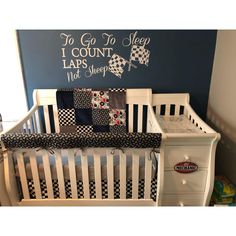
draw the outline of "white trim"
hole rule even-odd
[[[129,199],[125,200],[119,199],[112,199],[114,200],[106,199],[101,200],[93,199],[89,200],[85,199],[56,199],[50,200],[52,199],[34,200],[25,200],[23,199],[22,201],[18,203],[18,205],[23,206],[153,206],[156,204],[151,200],[141,199],[137,200]]]

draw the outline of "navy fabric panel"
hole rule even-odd
[[[110,126],[108,125],[93,125],[93,131],[94,133],[101,132],[110,132]]]
[[[57,97],[56,95],[57,101],[58,110],[59,109],[70,109],[74,108],[73,91],[57,91]]]
[[[82,109],[76,108],[75,111],[75,115],[76,125],[91,125],[93,124],[92,119],[92,109]]]

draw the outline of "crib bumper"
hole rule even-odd
[[[115,148],[159,148],[161,144],[162,134],[160,133],[116,133],[118,134],[110,133],[92,133],[88,135],[79,134],[75,133],[43,134],[35,134],[9,133],[1,136],[1,139],[4,144],[5,148],[9,149],[16,148],[31,148],[54,149],[82,148],[95,147],[105,148],[104,147],[110,148],[114,147]]]

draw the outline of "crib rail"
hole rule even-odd
[[[128,132],[147,132],[148,126],[150,122],[148,119],[154,118],[151,116],[147,117],[150,112],[151,108],[152,98],[152,93],[151,89],[127,89],[126,94],[127,92],[127,102],[126,100],[127,106],[126,112],[127,120]],[[33,95],[34,99],[34,103],[42,110],[41,114],[42,122],[40,122],[44,124],[45,130],[40,130],[43,132],[50,133],[54,132],[58,134],[60,130],[59,125],[57,105],[56,98],[56,89],[43,89],[41,90],[35,90]]]
[[[215,131],[208,126],[195,112],[192,108],[189,103],[189,94],[153,94],[153,101],[152,103],[155,114],[157,117],[162,116],[168,117],[171,116],[178,116],[183,115],[187,117],[190,120],[192,124],[200,130],[205,133],[214,133],[215,135]]]
[[[23,133],[40,133],[41,131],[41,124],[39,115],[38,106],[36,105],[32,107],[24,118],[20,119],[16,124],[7,130],[6,130],[1,134],[6,133],[12,133],[16,132]]]
[[[7,187],[8,190],[18,192],[11,201],[15,205],[38,205],[48,204],[57,199],[57,204],[61,205],[65,205],[77,202],[75,205],[91,205],[91,201],[95,200],[98,205],[102,204],[106,201],[115,204],[113,200],[117,201],[117,205],[123,204],[127,201],[135,201],[131,204],[138,205],[153,205],[157,204],[156,185],[154,194],[152,184],[157,175],[157,168],[156,161],[150,158],[151,149],[125,149],[125,150],[102,148],[89,149],[83,150],[77,149],[55,150],[53,154],[46,150],[18,149],[4,157],[4,166],[9,171],[5,171],[6,179],[10,180]],[[15,173],[15,176],[9,176],[10,173]]]
[[[44,90],[35,90],[33,95],[34,99],[34,105],[23,119],[22,119],[14,126],[10,129],[5,131],[5,133],[19,132],[22,133],[59,133],[60,131],[58,115],[58,111],[56,101],[56,89],[46,89]],[[131,133],[136,132],[144,133],[149,132],[160,132],[160,127],[155,120],[155,116],[153,110],[151,106],[152,102],[152,93],[150,89],[127,89],[127,107],[126,112],[127,120],[127,131]]]

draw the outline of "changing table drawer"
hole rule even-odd
[[[165,149],[164,165],[166,169],[171,168],[173,168],[177,163],[189,160],[190,161],[195,163],[200,167],[208,167],[209,156],[210,152],[210,147],[208,146],[167,146]]]
[[[184,194],[186,195],[163,195],[162,204],[160,205],[165,206],[202,206],[203,204],[203,194],[188,194],[190,195]]]
[[[198,171],[188,174],[183,174],[173,171],[165,171],[164,174],[164,183],[163,192],[166,194],[190,193],[197,192],[204,192],[206,183],[207,171]]]

